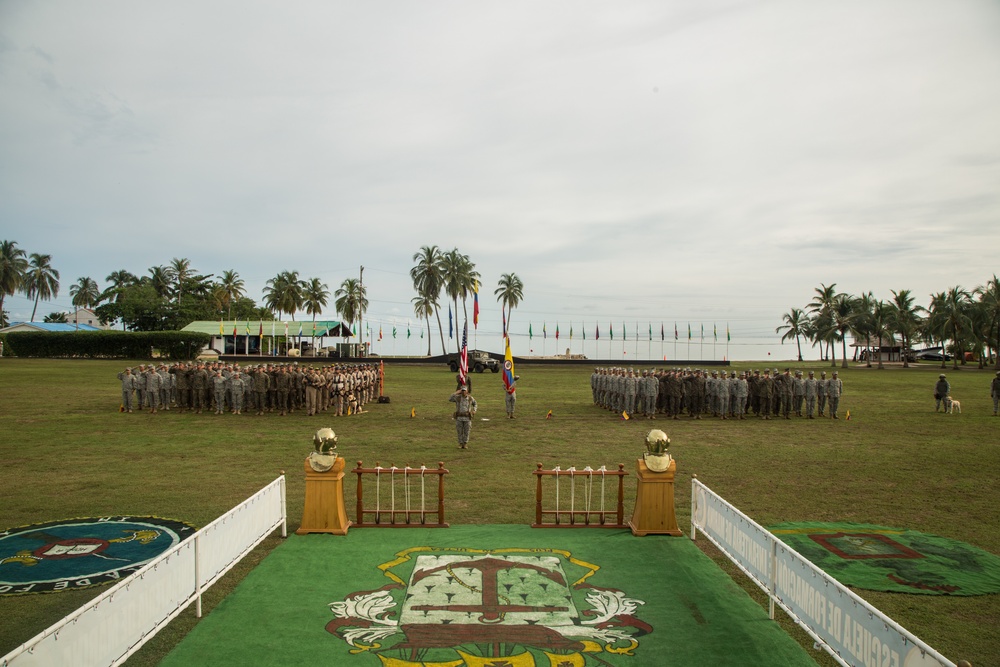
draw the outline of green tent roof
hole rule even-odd
[[[220,335],[220,326],[222,335],[232,335],[235,327],[237,335],[246,335],[249,327],[250,335],[255,336],[259,335],[262,326],[264,336],[272,336],[272,321],[222,320],[224,321],[195,321],[183,327],[182,331],[205,333],[212,335]],[[313,335],[313,321],[273,321],[273,332],[275,336],[284,336],[287,328],[288,335],[293,337],[298,336],[301,327],[302,336],[307,337]],[[340,321],[330,320],[316,320],[315,325],[315,336],[351,337],[352,335],[347,324]]]

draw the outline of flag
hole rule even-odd
[[[728,323],[727,322],[726,335],[726,339],[728,343],[731,340],[730,331]]]
[[[704,341],[704,325],[702,322],[701,327],[701,340]]]
[[[465,384],[468,373],[467,339],[467,321],[463,328],[462,346],[459,361],[459,379],[461,383]]]
[[[558,342],[560,332],[558,323],[557,322],[555,333],[555,338]]]
[[[547,411],[546,420],[548,420],[552,418],[553,416],[553,412],[551,409]]]
[[[506,314],[502,307],[502,337],[506,339],[507,337],[507,329]]]
[[[507,393],[513,393],[516,387],[514,377],[514,365],[509,343],[509,339],[505,339],[505,350],[503,368],[503,375],[502,380]]]
[[[547,329],[546,324],[543,320],[543,339],[547,339]]]
[[[424,331],[421,327],[420,338],[422,340],[424,336]]]
[[[474,303],[473,318],[474,328],[478,329],[479,311],[480,313],[478,294],[479,284],[477,279],[474,284]]]
[[[381,324],[379,326],[378,340],[381,341],[383,338],[383,334]]]
[[[407,338],[408,340],[411,336],[411,332],[409,322],[407,324]]]
[[[623,341],[627,340],[627,336],[625,323],[623,321],[623,332],[622,337]],[[638,327],[637,329],[637,338],[638,336]]]
[[[395,325],[393,325],[392,330],[392,336],[394,340],[397,336],[397,330]]]
[[[675,340],[676,342],[679,338],[678,328],[676,323],[675,321],[674,334]]]
[[[661,321],[661,342],[665,340],[665,331],[663,323]]]
[[[249,320],[247,320],[246,327],[246,335],[249,337],[251,335],[251,331],[250,327]]]
[[[220,318],[220,336],[223,336],[224,334],[224,325],[222,320]]]
[[[623,410],[621,417],[622,420],[625,421],[629,420],[630,418],[627,412]]]
[[[300,340],[303,335],[303,325],[300,321],[299,331],[298,332],[298,338],[299,336]]]
[[[263,325],[262,320],[260,320],[259,327],[259,331],[258,336],[262,338],[263,336]]]
[[[718,340],[717,326],[714,322],[713,325],[713,333],[714,341]]]
[[[529,321],[529,333],[528,331],[529,336],[529,340],[531,340],[533,338],[533,334],[532,327],[531,323]]]
[[[599,324],[598,324],[596,325],[595,326],[595,340],[599,340]]]
[[[284,324],[285,336],[286,340],[288,337],[288,323],[286,322]]]
[[[234,320],[234,324],[233,333],[234,339],[237,335],[237,324]]]
[[[610,336],[611,340],[614,340],[613,326],[614,325],[609,323],[609,328]]]
[[[573,338],[573,329],[572,325],[571,325],[569,333],[569,339],[572,340]]]
[[[453,332],[454,331],[453,326],[453,316],[451,306],[449,303],[449,339],[452,339],[454,337]]]
[[[652,341],[653,332],[652,331],[651,322],[649,325],[649,340]]]
[[[315,320],[313,321],[312,330],[312,337],[315,338],[317,333],[317,326]]]
[[[847,410],[846,415],[846,420],[851,420],[851,415],[850,410]]]
[[[690,341],[692,338],[692,332],[690,323],[688,323],[688,340]]]
[[[415,417],[415,407],[411,407],[411,410],[410,417],[413,418]]]

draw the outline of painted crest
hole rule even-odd
[[[351,654],[376,654],[385,667],[459,667],[531,667],[537,665],[564,667],[630,664],[641,638],[653,629],[634,615],[643,601],[628,597],[620,590],[596,587],[588,581],[601,567],[573,558],[569,552],[549,549],[515,549],[488,550],[419,547],[400,552],[395,560],[377,566],[392,582],[377,590],[359,591],[329,605],[334,617],[326,629],[349,644]]]

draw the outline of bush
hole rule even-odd
[[[160,358],[180,360],[194,359],[211,340],[211,335],[202,333],[173,331],[142,332],[100,331],[96,332],[11,332],[3,335],[4,356],[56,358],[111,358],[144,359],[153,358],[155,350]]]

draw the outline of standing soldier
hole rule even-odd
[[[781,407],[781,414],[786,420],[790,419],[790,415],[792,408],[793,384],[793,379],[790,373],[790,369],[786,368],[781,377],[780,393]]]
[[[818,387],[818,383],[814,376],[814,371],[808,371],[808,377],[804,382],[804,393],[807,418],[813,420],[816,403]]]
[[[935,412],[938,412],[943,404],[946,413],[950,402],[950,384],[947,382],[945,374],[940,374],[934,389],[935,407]]]
[[[121,381],[122,397],[121,412],[133,413],[133,398],[136,385],[136,378],[132,375],[131,368],[126,368],[124,371],[119,373],[117,377]]]
[[[206,394],[208,390],[209,381],[209,377],[203,363],[199,363],[195,369],[190,375],[189,380],[190,388],[192,396],[192,406],[196,414],[200,414],[206,402]]]
[[[149,366],[146,371],[143,378],[147,402],[147,406],[152,414],[155,414],[160,406],[160,393],[161,379],[154,366]]]
[[[770,376],[769,369],[764,368],[764,373],[758,384],[759,401],[761,418],[767,420],[771,419],[772,400],[774,392],[774,383]]]
[[[164,410],[169,411],[171,402],[172,384],[173,377],[169,372],[167,366],[164,364],[159,367],[158,374],[160,377],[160,404]]]
[[[839,419],[838,412],[840,398],[843,392],[843,383],[839,378],[836,370],[829,381],[827,389],[827,396],[829,401],[830,415],[832,419]]]
[[[449,401],[456,403],[454,418],[456,422],[458,445],[460,449],[466,449],[470,435],[471,429],[471,421],[477,410],[477,403],[474,397],[469,394],[467,386],[462,383],[457,391],[449,397]]]
[[[228,386],[233,402],[233,413],[238,415],[242,413],[247,386],[238,370],[234,370],[227,382]]]
[[[191,405],[190,394],[190,375],[188,367],[184,364],[175,364],[170,370],[171,375],[173,376],[177,394],[177,407],[182,412]]]
[[[743,375],[735,379],[735,401],[733,407],[734,417],[740,420],[745,420],[745,414],[749,389],[748,382],[746,378],[748,372]]]
[[[211,384],[214,397],[214,414],[219,415],[223,414],[225,406],[228,386],[227,378],[223,377],[221,369],[216,369],[211,379]]]
[[[817,382],[818,414],[819,417],[824,417],[825,407],[826,407],[827,391],[829,382],[826,376],[826,372],[823,371],[820,378]]]
[[[146,407],[145,373],[145,364],[140,364],[140,365],[134,374],[135,378],[136,391],[138,396],[137,407],[141,410]]]
[[[801,371],[796,370],[792,385],[793,391],[793,406],[796,416],[802,417],[802,409],[804,398],[804,380]]]
[[[263,367],[258,367],[252,375],[252,386],[255,397],[255,401],[256,413],[258,416],[263,415],[266,409],[268,391],[270,387],[270,378]]]
[[[279,411],[279,416],[285,416],[287,410],[289,410],[289,393],[291,386],[291,377],[284,366],[278,366],[275,376],[275,387],[277,407]]]

